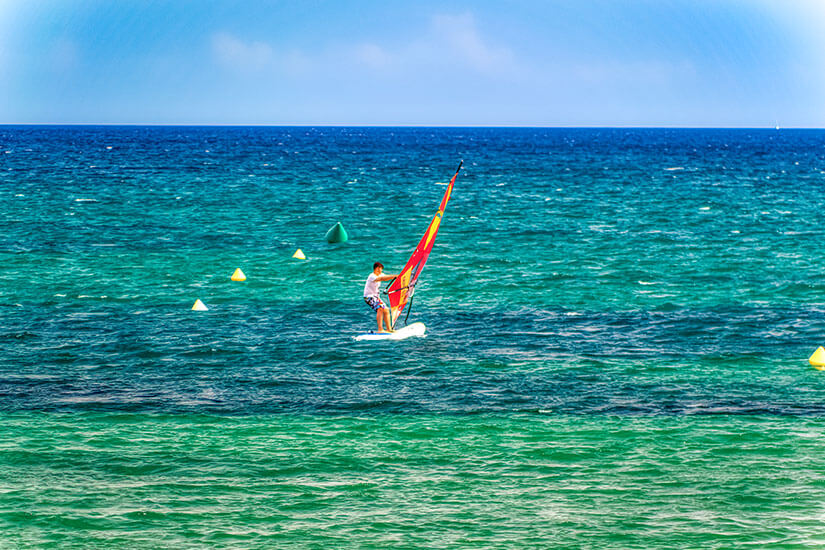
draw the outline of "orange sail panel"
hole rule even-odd
[[[387,291],[390,304],[392,325],[394,326],[397,319],[410,299],[412,298],[417,280],[427,260],[433,246],[446,205],[450,198],[454,183],[463,163],[462,161],[451,179],[444,194],[438,210],[408,261],[398,276],[389,287]]]

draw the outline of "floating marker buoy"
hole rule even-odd
[[[339,221],[336,225],[329,229],[325,236],[326,240],[330,243],[334,243],[345,242],[348,240],[348,235],[341,222]]]
[[[236,269],[232,275],[231,278],[232,281],[243,281],[247,280],[245,275],[240,268],[236,268]]]
[[[199,299],[196,299],[195,303],[191,309],[195,311],[208,311],[208,309],[204,303]]]
[[[296,250],[296,251],[292,256],[292,258],[301,259],[306,259],[306,257],[300,248]]]
[[[825,349],[820,345],[814,352],[809,359],[809,363],[813,366],[819,370],[825,370]]]

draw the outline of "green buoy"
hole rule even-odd
[[[348,241],[348,235],[340,221],[336,225],[329,229],[329,230],[326,234],[326,240],[330,243],[340,243]]]

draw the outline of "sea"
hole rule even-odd
[[[499,548],[652,549],[822,548],[825,544],[825,375],[807,360],[825,341],[825,130],[546,128],[48,126],[0,126],[0,548]],[[427,337],[391,342],[355,342],[354,335],[375,329],[375,315],[361,300],[364,283],[376,260],[399,272],[433,217],[451,176],[463,161],[432,252],[419,280],[408,321],[426,323]],[[346,243],[326,243],[325,233],[340,220],[350,237]],[[229,280],[238,267],[248,280]],[[190,309],[199,298],[209,311]]]

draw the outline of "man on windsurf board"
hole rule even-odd
[[[379,292],[380,282],[387,281],[396,278],[399,274],[390,274],[382,275],[384,267],[380,262],[374,262],[373,271],[368,277],[364,289],[364,301],[372,310],[376,312],[376,319],[378,327],[378,333],[394,332],[391,320],[389,307],[380,299]],[[386,324],[386,330],[383,329]]]

